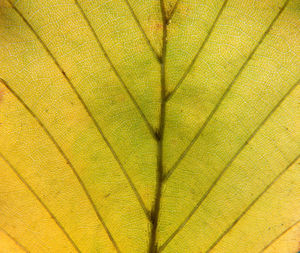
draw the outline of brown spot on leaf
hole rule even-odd
[[[163,27],[163,25],[161,23],[157,22],[156,22],[152,24],[151,23],[150,30],[152,33],[156,33],[158,31],[162,31]]]

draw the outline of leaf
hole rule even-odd
[[[297,113],[300,93],[299,0],[253,1],[224,0],[212,1],[201,0],[89,1],[80,0],[24,1],[0,0],[0,250],[5,253],[18,252],[190,252],[297,252],[299,236],[299,128]]]

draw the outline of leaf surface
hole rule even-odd
[[[112,0],[92,1],[78,0],[24,1],[0,0],[0,249],[4,252],[146,252],[238,252],[297,252],[299,237],[299,154],[300,38],[299,33],[300,0],[253,1],[223,0],[210,1],[202,0]]]

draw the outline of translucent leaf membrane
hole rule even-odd
[[[177,1],[178,0],[166,0],[168,1],[164,1],[165,11],[166,9],[166,15],[168,18],[168,19],[172,18],[172,17],[177,10],[177,5],[178,7],[179,2],[181,2],[181,0]]]
[[[299,153],[300,147],[298,114],[300,93],[299,0],[254,1],[222,0],[117,0],[88,1],[84,0],[16,1],[0,0],[0,251],[5,253],[26,252],[36,253],[95,252],[150,253],[247,252],[288,253],[297,251],[299,236]]]
[[[1,186],[0,190],[1,198],[1,227],[0,240],[1,250],[8,253],[15,252],[58,252],[63,250],[67,252],[76,252],[66,236],[51,217],[47,211],[18,177],[9,164],[1,158],[0,162],[1,166]],[[62,223],[68,228],[67,219],[60,219]],[[56,206],[58,210],[55,212],[57,217],[62,218],[58,213],[62,211]],[[58,205],[61,197],[59,194],[56,194]],[[54,201],[48,200],[47,205]],[[38,195],[41,191],[36,190]],[[68,214],[69,218],[73,217],[69,214]],[[66,212],[67,210],[66,206],[64,206]],[[90,236],[87,234],[86,239]]]
[[[24,82],[28,78],[35,83],[39,77],[43,83],[47,81],[43,72],[39,73],[40,66],[35,63],[40,60],[28,56],[34,54],[34,57],[46,57],[43,62],[45,66],[50,65],[53,69],[50,73],[56,73],[56,78],[65,79],[63,75],[53,63],[53,58],[55,58],[86,105],[116,152],[123,165],[135,182],[139,191],[147,205],[151,206],[152,194],[153,182],[149,181],[154,177],[154,159],[155,150],[151,136],[147,131],[146,126],[130,98],[108,63],[107,59],[103,54],[80,12],[77,6],[73,4],[52,3],[48,1],[43,2],[32,1],[34,2],[19,2],[17,6],[27,20],[31,21],[32,29],[37,32],[45,46],[50,50],[52,57],[47,54],[34,34],[20,17],[13,10],[11,15],[16,15],[14,23],[7,23],[8,27],[19,22],[23,29],[14,31],[9,30],[3,35],[8,42],[19,44],[11,50],[4,49],[6,54],[4,60],[11,63],[12,59],[18,62],[22,71],[19,76]],[[40,111],[39,103],[44,103],[46,108],[50,103],[43,97],[50,93],[49,86],[53,87],[54,96],[58,88],[54,88],[53,83],[61,88],[61,83],[55,83],[54,79],[46,84],[48,91],[40,91],[35,92],[31,89],[42,89],[41,85],[30,86],[26,91],[32,94],[44,93],[42,98],[39,94],[36,100],[30,99]],[[22,64],[15,56],[14,58],[12,51],[16,55],[25,54]],[[26,15],[30,7],[30,13],[38,13],[40,18],[36,18]],[[24,91],[24,85],[13,81],[12,84],[21,87],[20,92]],[[29,72],[24,73],[23,63]],[[3,68],[4,73],[14,74]],[[31,72],[36,73],[37,76],[27,74]],[[64,87],[71,86],[66,81]],[[149,160],[143,159],[146,153]],[[52,15],[47,15],[51,9]],[[27,47],[24,54],[23,47]],[[36,50],[41,52],[35,55]],[[56,17],[60,17],[58,22]],[[143,139],[143,144],[139,141]],[[28,51],[30,47],[32,51]]]
[[[287,253],[295,251],[296,253],[299,248],[299,241],[296,239],[299,238],[300,232],[300,228],[299,221],[293,224],[276,237],[268,244],[263,248],[264,252],[269,253],[275,253],[280,252]]]
[[[225,230],[231,223],[272,180],[278,174],[296,157],[299,152],[299,137],[294,135],[297,130],[296,119],[297,117],[295,109],[293,117],[290,113],[288,117],[283,116],[287,113],[287,108],[296,107],[297,99],[299,99],[299,86],[292,92],[283,104],[276,109],[266,120],[256,127],[258,130],[252,138],[245,142],[236,153],[226,160],[216,170],[212,167],[205,167],[201,166],[188,170],[189,166],[189,162],[183,162],[184,170],[180,166],[165,187],[161,223],[161,239],[163,243],[182,223],[186,224],[182,231],[178,231],[173,241],[172,245],[185,245],[188,240],[193,234],[197,234],[194,241],[190,241],[190,252],[205,251],[221,232]],[[215,185],[213,189],[207,196],[207,199],[202,202],[202,198],[209,190],[211,185]],[[218,182],[214,181],[224,170],[225,172]],[[185,220],[191,213],[193,209],[194,213],[189,220]],[[181,199],[181,205],[176,204],[177,199]],[[174,184],[181,179],[181,185]],[[285,215],[290,216],[290,212],[288,210]],[[171,218],[172,216],[177,218],[176,222]],[[175,249],[170,246],[170,252]],[[166,210],[172,210],[171,214]]]
[[[257,95],[264,92],[268,97],[270,89],[279,90],[275,87],[283,88],[285,81],[296,80],[299,72],[299,49],[295,42],[299,40],[299,32],[297,28],[299,24],[299,18],[294,14],[295,10],[292,4],[288,5],[286,10],[278,17],[279,9],[283,5],[283,1],[277,4],[271,0],[272,11],[262,11],[262,7],[253,6],[251,1],[243,1],[250,6],[240,8],[240,2],[229,1],[222,13],[211,35],[188,74],[167,106],[166,137],[166,166],[168,170],[173,165],[201,127],[226,90],[237,75],[237,79],[232,87],[240,86],[245,89],[249,89],[262,87],[260,93],[254,93],[257,99],[265,99]],[[188,45],[183,42],[175,47],[171,39],[168,47],[170,55],[173,49],[177,51]],[[216,139],[216,134],[206,134],[207,138],[211,144]],[[243,111],[239,109],[237,117],[244,118],[239,114],[245,113],[250,118],[249,111]],[[178,66],[174,72],[178,73],[182,69],[187,68]],[[256,50],[255,49],[266,32],[268,33]],[[191,59],[181,61],[182,64],[190,63]],[[247,100],[252,98],[242,91]],[[173,73],[172,68],[168,66],[168,73]],[[240,73],[240,69],[245,64],[245,69]],[[174,37],[174,43],[178,43],[178,39]],[[201,146],[207,150],[207,145]],[[271,31],[267,31],[271,24]],[[262,106],[261,110],[268,109]],[[171,54],[168,59],[173,59]],[[228,144],[233,143],[229,140]],[[244,82],[239,84],[236,82]]]
[[[10,236],[6,231],[2,230],[1,229],[0,236],[1,240],[0,242],[0,246],[3,253],[11,253],[9,252],[22,253],[27,252],[25,248],[21,245],[20,244],[16,239]]]
[[[5,19],[6,23],[1,26],[7,29],[2,34],[2,41],[6,41],[5,47],[0,48],[2,54],[1,63],[6,66],[1,69],[1,77],[5,75],[9,85],[25,102],[43,123],[66,155],[91,194],[97,208],[104,209],[101,213],[104,220],[108,218],[107,222],[117,222],[120,227],[113,226],[125,248],[146,247],[135,242],[131,245],[127,239],[122,240],[123,236],[130,237],[130,233],[134,234],[139,230],[142,245],[146,243],[147,229],[146,217],[137,199],[133,190],[119,165],[90,117],[84,109],[82,104],[62,74],[36,38],[12,8],[4,9],[6,15],[12,15],[11,19]],[[44,153],[49,148],[40,148],[35,142],[42,142],[41,134],[46,131],[37,132],[37,126],[26,126],[20,120],[19,114],[15,115],[5,110],[4,102],[10,103],[10,110],[15,113],[19,112],[13,104],[17,102],[9,102],[5,94],[0,109],[6,119],[1,126],[1,151],[7,156],[11,156],[10,160],[19,159],[25,163],[20,164],[28,168],[28,174],[34,169],[26,166],[25,161],[36,154],[34,160],[41,161],[45,170],[50,166],[53,170],[59,165],[52,165],[48,160],[56,159],[60,154],[54,147],[52,152]],[[73,212],[73,218],[69,215],[70,209],[61,205],[65,211],[63,216],[79,226],[88,223],[91,235],[90,240],[80,240],[83,244],[96,250],[106,248],[96,243],[105,243],[106,234],[100,222],[94,214],[92,214],[91,222],[87,222],[88,213],[93,211],[90,204],[86,203],[90,211],[86,211],[81,205],[75,204],[86,198],[83,194],[76,197],[69,197],[67,201],[68,205],[74,205],[80,210],[81,214]],[[113,136],[116,129],[129,123],[132,116],[140,121],[133,128],[137,127],[137,131],[131,131],[136,134],[144,128],[142,139],[151,141],[151,136],[138,115],[134,116],[135,111],[129,98],[124,98],[121,109],[129,113],[123,123],[116,111],[111,115],[110,122],[117,120],[115,127],[111,124],[107,126],[108,135]],[[139,189],[141,194],[150,202],[152,188],[146,185],[146,181],[151,179],[150,173],[154,173],[154,169],[150,171],[149,166],[142,166],[141,174],[135,170],[134,174],[138,177],[145,177],[141,185],[144,190]],[[125,148],[127,167],[133,162],[136,167],[137,164],[132,157],[137,153]],[[73,181],[69,183],[69,189],[81,191],[81,187],[74,176],[70,175]],[[127,146],[135,146],[141,153],[143,144],[130,142],[124,137]],[[63,190],[69,181],[57,174]],[[127,229],[121,224],[124,222],[131,226],[130,230],[122,232],[122,228]],[[71,174],[71,168],[63,166],[61,170]],[[118,86],[115,90],[117,97],[123,92]],[[54,146],[46,135],[44,143]],[[103,100],[96,96],[91,101],[97,101],[102,104]],[[81,229],[76,230],[87,237],[87,232]],[[151,150],[148,149],[146,153],[151,161]],[[104,234],[94,236],[100,228]],[[38,181],[39,186],[44,188],[46,183]],[[79,222],[77,216],[81,216],[86,222]],[[93,90],[85,90],[93,95],[98,94]],[[24,107],[21,115],[29,115]],[[23,133],[24,139],[20,141],[19,132]],[[105,109],[105,107],[96,104],[95,108]],[[10,63],[14,65],[14,73],[9,67]],[[121,143],[122,137],[118,135],[116,140]],[[126,107],[126,99],[130,105],[132,110]],[[9,124],[10,120],[15,120],[18,124]],[[52,188],[52,184],[56,181],[50,181],[48,187]],[[147,163],[146,159],[140,160],[143,164]],[[22,29],[14,22],[20,22]],[[21,129],[31,131],[31,135]],[[17,153],[15,145],[21,150]],[[35,169],[39,169],[40,165],[35,165]],[[133,223],[136,229],[131,230]],[[62,158],[61,163],[67,164]],[[126,210],[121,214],[120,209]],[[100,96],[105,95],[99,91]],[[105,101],[112,103],[111,99]],[[21,60],[17,55],[22,55]],[[17,139],[19,143],[14,144]],[[135,241],[133,234],[131,238]],[[96,85],[94,89],[99,89]],[[155,148],[147,145],[151,149]]]
[[[2,224],[16,230],[17,234],[11,234],[23,242],[24,246],[34,251],[48,252],[52,250],[56,252],[63,249],[58,239],[67,237],[59,235],[63,227],[79,248],[86,244],[93,248],[111,248],[111,243],[84,193],[80,184],[72,172],[70,165],[62,156],[42,127],[37,124],[37,120],[32,116],[8,90],[1,86],[1,90],[5,93],[0,109],[2,115],[6,115],[5,124],[1,124],[0,138],[1,142],[1,156],[7,163],[6,167],[1,166],[1,174],[4,179],[1,184],[1,204]],[[35,233],[41,234],[42,240],[32,238]],[[53,220],[51,216],[60,222],[62,228],[54,224]],[[16,179],[17,174],[23,179],[23,183]],[[94,239],[98,237],[102,237],[100,241]],[[37,232],[30,232],[35,228]],[[48,216],[44,217],[48,210]],[[32,243],[35,239],[37,243]],[[43,248],[45,243],[47,248]]]
[[[160,1],[154,0],[143,0],[139,1],[129,0],[124,0],[132,9],[132,15],[136,17],[137,26],[143,31],[140,32],[144,33],[144,39],[148,39],[150,43],[150,47],[153,47],[153,52],[160,56],[161,56],[162,40],[162,32],[163,32],[161,19],[160,6]],[[155,84],[159,88],[159,82]]]
[[[293,194],[299,195],[300,191],[300,187],[293,183],[295,178],[299,177],[299,158],[298,161],[280,178],[278,180],[254,206],[236,226],[234,230],[228,234],[212,252],[221,252],[225,250],[232,250],[232,252],[236,251],[235,246],[237,244],[240,250],[244,250],[244,252],[258,252],[264,249],[272,239],[283,232],[298,221],[299,217],[294,210],[299,210],[299,202],[293,204]],[[292,247],[290,252],[297,251],[298,248],[293,241],[287,244],[287,247]],[[248,225],[254,223],[258,225],[255,228]],[[284,246],[281,252],[285,251]]]

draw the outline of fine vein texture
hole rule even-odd
[[[286,253],[297,252],[299,246],[300,172],[299,102],[300,96],[300,0],[214,0],[25,0],[0,0],[0,253],[112,253],[200,253]]]

